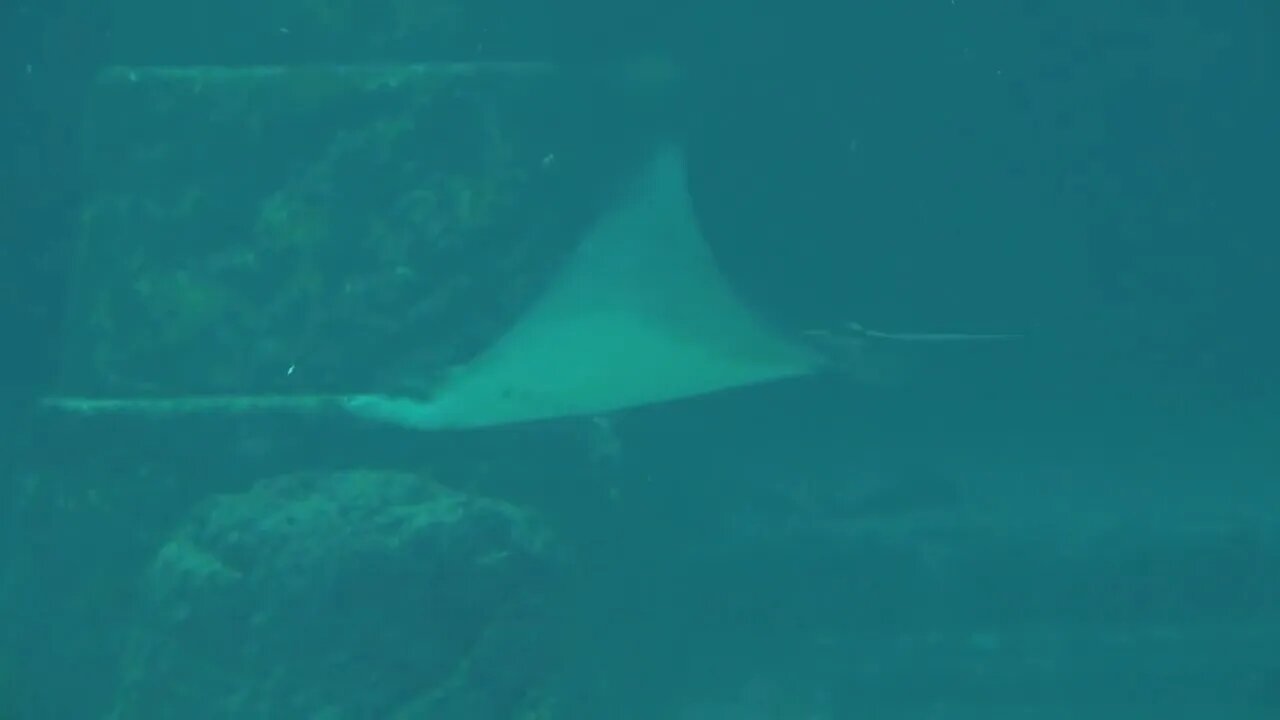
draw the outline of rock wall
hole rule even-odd
[[[625,115],[625,88],[605,85],[543,63],[444,64],[396,66],[113,68],[102,73],[86,123],[91,192],[85,203],[68,326],[64,391],[89,394],[166,394],[364,391],[403,384],[420,390],[441,370],[470,356],[509,322],[608,196],[607,178],[653,133]]]

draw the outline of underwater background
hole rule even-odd
[[[182,718],[838,720],[844,718],[1273,718],[1280,709],[1280,395],[1277,386],[1280,7],[1267,0],[1043,3],[995,0],[586,3],[492,0],[11,0],[0,14],[0,478],[0,720]],[[1020,334],[1016,342],[879,350],[841,371],[621,412],[456,433],[423,432],[328,414],[74,415],[41,404],[45,397],[295,396],[374,391],[421,395],[516,322],[655,146],[681,146],[700,231],[734,292],[782,337],[838,336],[849,321],[882,331]],[[617,262],[618,283],[662,288],[668,277],[633,277]]]

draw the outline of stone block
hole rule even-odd
[[[385,473],[338,473],[278,478],[260,483],[248,492],[214,499],[195,511],[155,555],[142,590],[143,603],[129,641],[116,714],[123,718],[396,717],[513,718],[551,668],[556,645],[532,640],[547,632],[564,563],[549,530],[535,515],[505,503],[456,492],[419,477]],[[466,715],[448,709],[457,706],[473,711]]]

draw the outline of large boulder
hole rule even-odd
[[[536,638],[550,626],[554,594],[565,564],[547,528],[533,515],[502,502],[470,496],[411,474],[346,473],[285,476],[263,482],[245,493],[218,497],[199,508],[158,552],[145,580],[142,604],[125,658],[116,718],[275,718],[510,717],[536,698],[541,676],[553,665],[547,647]]]

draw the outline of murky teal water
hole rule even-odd
[[[8,321],[0,391],[0,719],[309,718],[796,720],[859,718],[1273,717],[1280,703],[1277,394],[1273,377],[1274,237],[1276,11],[1265,2],[1088,3],[1062,7],[952,0],[852,8],[836,2],[648,4],[272,0],[267,2],[60,2],[3,9],[0,218],[0,303]],[[566,399],[689,378],[665,365],[644,373],[644,327],[671,330],[685,370],[714,351],[744,357],[699,305],[666,307],[661,297],[723,298],[681,290],[688,266],[596,263],[582,317],[629,308],[611,289],[635,287],[645,310],[566,327],[536,369],[484,388],[486,402],[548,407],[544,421],[438,434],[365,421],[322,399],[299,411],[75,414],[40,406],[44,396],[163,398],[229,394],[253,399],[375,392],[426,400],[534,305],[661,142],[682,150],[696,235],[733,297],[777,343],[800,343],[834,362],[820,373],[634,408],[557,418]],[[1010,333],[1019,339],[992,343],[896,343],[874,333]],[[663,241],[688,228],[640,202],[628,230]]]

